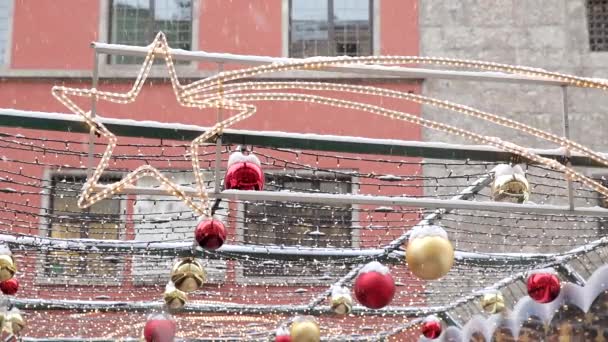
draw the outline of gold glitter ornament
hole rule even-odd
[[[193,258],[186,258],[176,263],[173,267],[171,274],[171,280],[177,289],[184,292],[191,292],[196,290],[204,284],[206,280],[206,273],[201,263]]]

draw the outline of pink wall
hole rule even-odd
[[[12,69],[59,69],[80,70],[92,68],[93,54],[88,44],[98,38],[100,5],[98,1],[57,0],[53,1],[15,0],[12,57]],[[282,0],[252,1],[201,0],[199,27],[199,48],[208,51],[280,56],[282,50],[281,13]],[[421,139],[420,127],[370,114],[321,106],[298,103],[256,103],[259,113],[236,127],[245,129],[285,131],[413,140]],[[134,104],[121,105],[99,102],[99,112],[109,117],[209,125],[215,121],[215,110],[199,111],[178,106],[169,84],[158,80],[148,82]],[[397,55],[418,55],[417,0],[381,0],[381,53]],[[0,80],[0,107],[55,112],[68,112],[65,108],[51,96],[51,86],[63,84],[76,87],[90,87],[90,80],[52,80],[32,79],[24,80],[7,78]],[[349,100],[363,101],[418,115],[421,109],[418,105],[392,99],[371,98],[358,95],[346,94],[340,97]],[[417,83],[389,81],[355,81],[361,84],[383,87],[401,91],[419,93],[421,89]],[[340,167],[385,173],[396,172],[385,167],[345,161]],[[100,89],[124,92],[130,87],[132,80],[123,81],[103,80]],[[122,291],[130,291],[137,298],[151,298],[146,289],[123,289],[112,292],[118,297]],[[368,246],[375,246],[373,236],[385,233],[378,230],[365,230],[362,237]],[[421,171],[417,166],[408,166],[398,172],[414,174]],[[10,157],[34,160],[37,156],[31,152]],[[82,139],[83,145],[73,147],[85,149],[86,135],[71,135],[69,139]],[[47,290],[37,286],[37,295],[51,295],[52,287]],[[24,170],[40,178],[42,167]],[[400,295],[395,304],[408,304],[407,295]],[[38,195],[26,197],[34,205],[41,203]],[[45,136],[60,138],[63,134],[55,132],[45,132]],[[410,274],[402,273],[400,281],[408,282]],[[360,189],[364,193],[373,193],[374,187]],[[225,285],[224,290],[235,290],[236,285]],[[397,188],[383,194],[398,195]],[[321,160],[320,166],[336,167]],[[35,234],[35,226],[24,233]],[[78,291],[85,298],[88,291]],[[5,165],[5,169],[15,167],[19,165]],[[264,290],[251,286],[247,290]],[[27,277],[26,284],[35,280]],[[87,101],[79,101],[87,108]],[[382,241],[392,237],[383,235]],[[28,296],[24,290],[20,295]]]

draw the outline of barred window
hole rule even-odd
[[[191,51],[192,45],[192,0],[113,0],[111,4],[110,37],[110,43],[144,46],[150,44],[159,31],[163,31],[172,47]],[[114,64],[138,64],[143,62],[143,57],[127,56],[111,56],[110,62]]]
[[[351,225],[352,219],[352,207],[348,205],[329,205],[309,203],[290,203],[266,201],[245,204],[244,212],[245,216],[244,240],[245,244],[323,247],[352,247]],[[344,194],[352,192],[351,177],[325,177],[314,175],[296,177],[292,175],[274,175],[266,174],[266,189],[273,191],[288,191],[322,193],[335,193]],[[243,275],[250,276],[262,275],[267,276],[311,276],[323,274],[325,265],[318,265],[302,267],[294,266],[287,269],[265,267],[254,263],[247,264]]]
[[[65,239],[78,239],[82,238],[99,239],[120,239],[120,231],[121,199],[105,199],[86,209],[80,209],[77,205],[77,198],[86,179],[83,175],[54,175],[51,180],[51,186],[49,216],[48,225],[49,237]],[[67,280],[73,277],[92,276],[115,276],[121,266],[120,260],[106,257],[100,253],[90,253],[75,251],[50,251],[47,256],[45,273],[51,278],[63,278]],[[99,180],[103,183],[112,183],[119,180],[107,177]]]
[[[608,51],[608,0],[588,0],[586,1],[590,49],[592,51]]]
[[[290,7],[290,35],[289,56],[302,58],[314,56],[364,56],[372,54],[372,18],[373,0],[291,0]]]

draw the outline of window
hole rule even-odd
[[[11,16],[12,6],[12,1],[0,1],[0,66],[5,64],[9,61],[6,59],[9,49],[9,28]]]
[[[111,0],[110,43],[147,46],[159,31],[163,31],[172,47],[187,50],[192,50],[192,0]],[[127,56],[110,56],[110,62],[114,64],[139,64],[143,62],[143,57]]]
[[[244,220],[243,239],[246,244],[267,245],[297,245],[313,247],[351,247],[353,241],[351,224],[352,220],[352,207],[348,205],[339,206],[307,203],[268,202],[245,203],[244,208]],[[273,191],[288,191],[322,193],[337,193],[344,194],[352,192],[351,177],[321,177],[313,175],[306,176],[266,175],[266,190]],[[276,267],[266,267],[252,262],[244,265],[243,276],[309,276],[322,275],[325,271],[323,263],[313,266],[299,267],[295,265],[287,269]]]
[[[302,58],[314,56],[364,56],[372,54],[372,18],[373,0],[291,0],[290,7],[290,26],[289,33],[290,37],[289,52],[290,57],[297,57]]]
[[[87,209],[80,209],[77,205],[77,200],[86,177],[79,175],[54,175],[51,179],[50,205],[48,225],[49,236],[53,238],[70,239],[88,238],[93,239],[120,239],[121,227],[121,199],[108,199],[101,201]],[[106,257],[99,253],[90,253],[63,251],[50,251],[47,255],[45,266],[45,274],[52,278],[67,278],[76,276],[80,279],[83,275],[92,276],[116,276],[122,268],[119,258]],[[107,177],[100,180],[103,184],[117,181],[117,179]]]
[[[608,51],[608,0],[588,0],[586,1],[590,50],[593,51]]]

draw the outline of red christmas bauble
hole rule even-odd
[[[17,292],[19,287],[19,283],[17,279],[15,278],[11,278],[11,279],[4,281],[0,282],[0,289],[4,295],[13,295]]]
[[[354,285],[354,290],[355,296],[360,303],[368,308],[379,309],[389,304],[392,300],[395,294],[396,289],[394,281],[390,273],[386,272],[385,273],[372,270],[373,271],[361,272],[358,276]]]
[[[162,316],[147,320],[144,329],[144,338],[146,342],[171,342],[174,340],[176,332],[176,323],[172,320]]]
[[[555,274],[549,273],[536,273],[529,276],[527,280],[527,288],[528,294],[531,298],[537,302],[542,303],[547,303],[551,302],[557,298],[560,292],[560,287],[561,287],[559,278]]]
[[[436,320],[428,320],[423,322],[421,329],[423,336],[424,336],[429,339],[434,339],[438,338],[441,334],[442,330],[442,327],[440,322]]]
[[[261,168],[261,164],[258,158],[254,155],[247,152],[244,154],[239,151],[231,153],[228,162],[228,169],[225,176],[224,183],[225,189],[252,190],[263,190],[265,178]]]
[[[291,336],[289,335],[279,335],[275,336],[275,342],[291,342]]]
[[[199,245],[204,249],[213,250],[217,249],[222,246],[226,238],[226,230],[225,226],[221,221],[213,219],[208,219],[203,221],[198,224],[195,230],[195,238]]]

